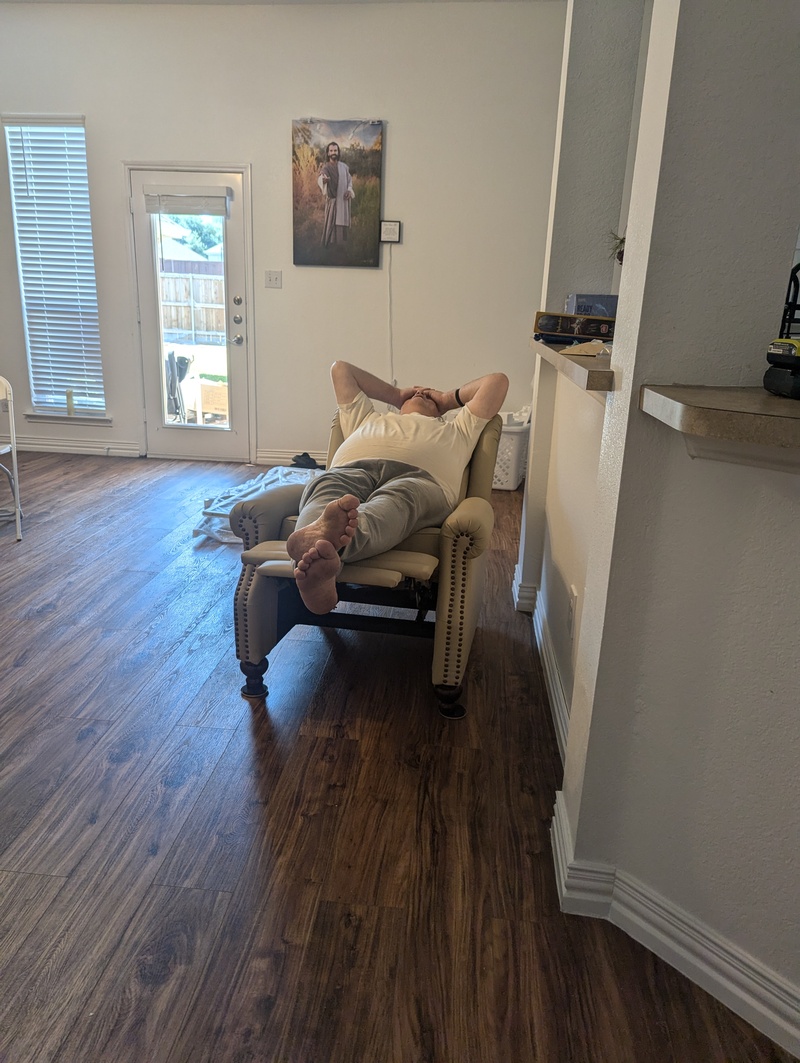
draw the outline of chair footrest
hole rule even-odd
[[[243,564],[257,566],[267,561],[282,561],[292,563],[286,550],[286,540],[262,541],[252,548],[243,552],[241,558]]]
[[[438,568],[438,559],[432,555],[410,551],[390,550],[361,562],[343,565],[338,582],[383,587],[395,587],[404,579],[429,580]],[[279,540],[262,543],[242,555],[243,564],[256,564],[259,575],[274,578],[294,579],[294,566],[286,551],[285,542]]]

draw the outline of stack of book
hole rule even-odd
[[[534,338],[546,343],[563,343],[567,340],[578,341],[588,339],[599,339],[605,342],[613,339],[615,318],[611,317],[584,314],[563,314],[540,311],[536,313],[534,324]]]

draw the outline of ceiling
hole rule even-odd
[[[288,5],[293,6],[305,4],[402,3],[454,3],[477,2],[483,3],[508,2],[510,0],[0,0],[0,5],[12,3],[51,3],[74,4],[95,3],[108,5],[127,4],[180,4],[225,6],[264,5]],[[514,0],[514,2],[542,2],[542,0]],[[544,0],[544,2],[563,2],[563,0]]]

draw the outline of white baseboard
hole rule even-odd
[[[515,610],[524,612],[533,613],[537,602],[537,593],[538,587],[534,584],[523,583],[521,565],[518,563],[515,569],[514,578],[512,586],[512,595],[515,606]]]
[[[562,791],[557,791],[551,834],[555,869],[561,908],[566,913],[608,919],[614,892],[615,870],[608,865],[583,861],[579,862],[574,860],[574,846]]]
[[[128,457],[140,457],[142,454],[139,443],[131,441],[83,440],[71,438],[54,438],[28,437],[17,435],[17,446],[19,451],[28,451],[54,453]]]
[[[538,595],[533,620],[533,624],[537,645],[542,662],[546,687],[550,703],[562,765],[565,761],[570,709],[564,691],[542,601],[542,597]]]
[[[291,466],[293,458],[298,451],[278,450],[257,450],[256,455],[256,465],[283,466]],[[327,452],[309,452],[310,456],[321,466],[324,465],[327,459]]]
[[[609,865],[576,860],[562,792],[558,791],[551,832],[556,876],[562,911],[574,914],[608,919],[792,1054],[800,1055],[800,988],[784,979],[707,926],[630,875]]]

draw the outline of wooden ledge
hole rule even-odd
[[[800,401],[772,395],[760,387],[665,386],[645,385],[640,390],[639,406],[642,411],[683,434],[690,455],[787,471],[800,471]]]
[[[595,397],[603,401],[605,393],[612,391],[614,384],[614,373],[610,366],[610,355],[586,356],[562,354],[559,349],[531,338],[530,343],[531,349],[584,391],[594,393]]]

